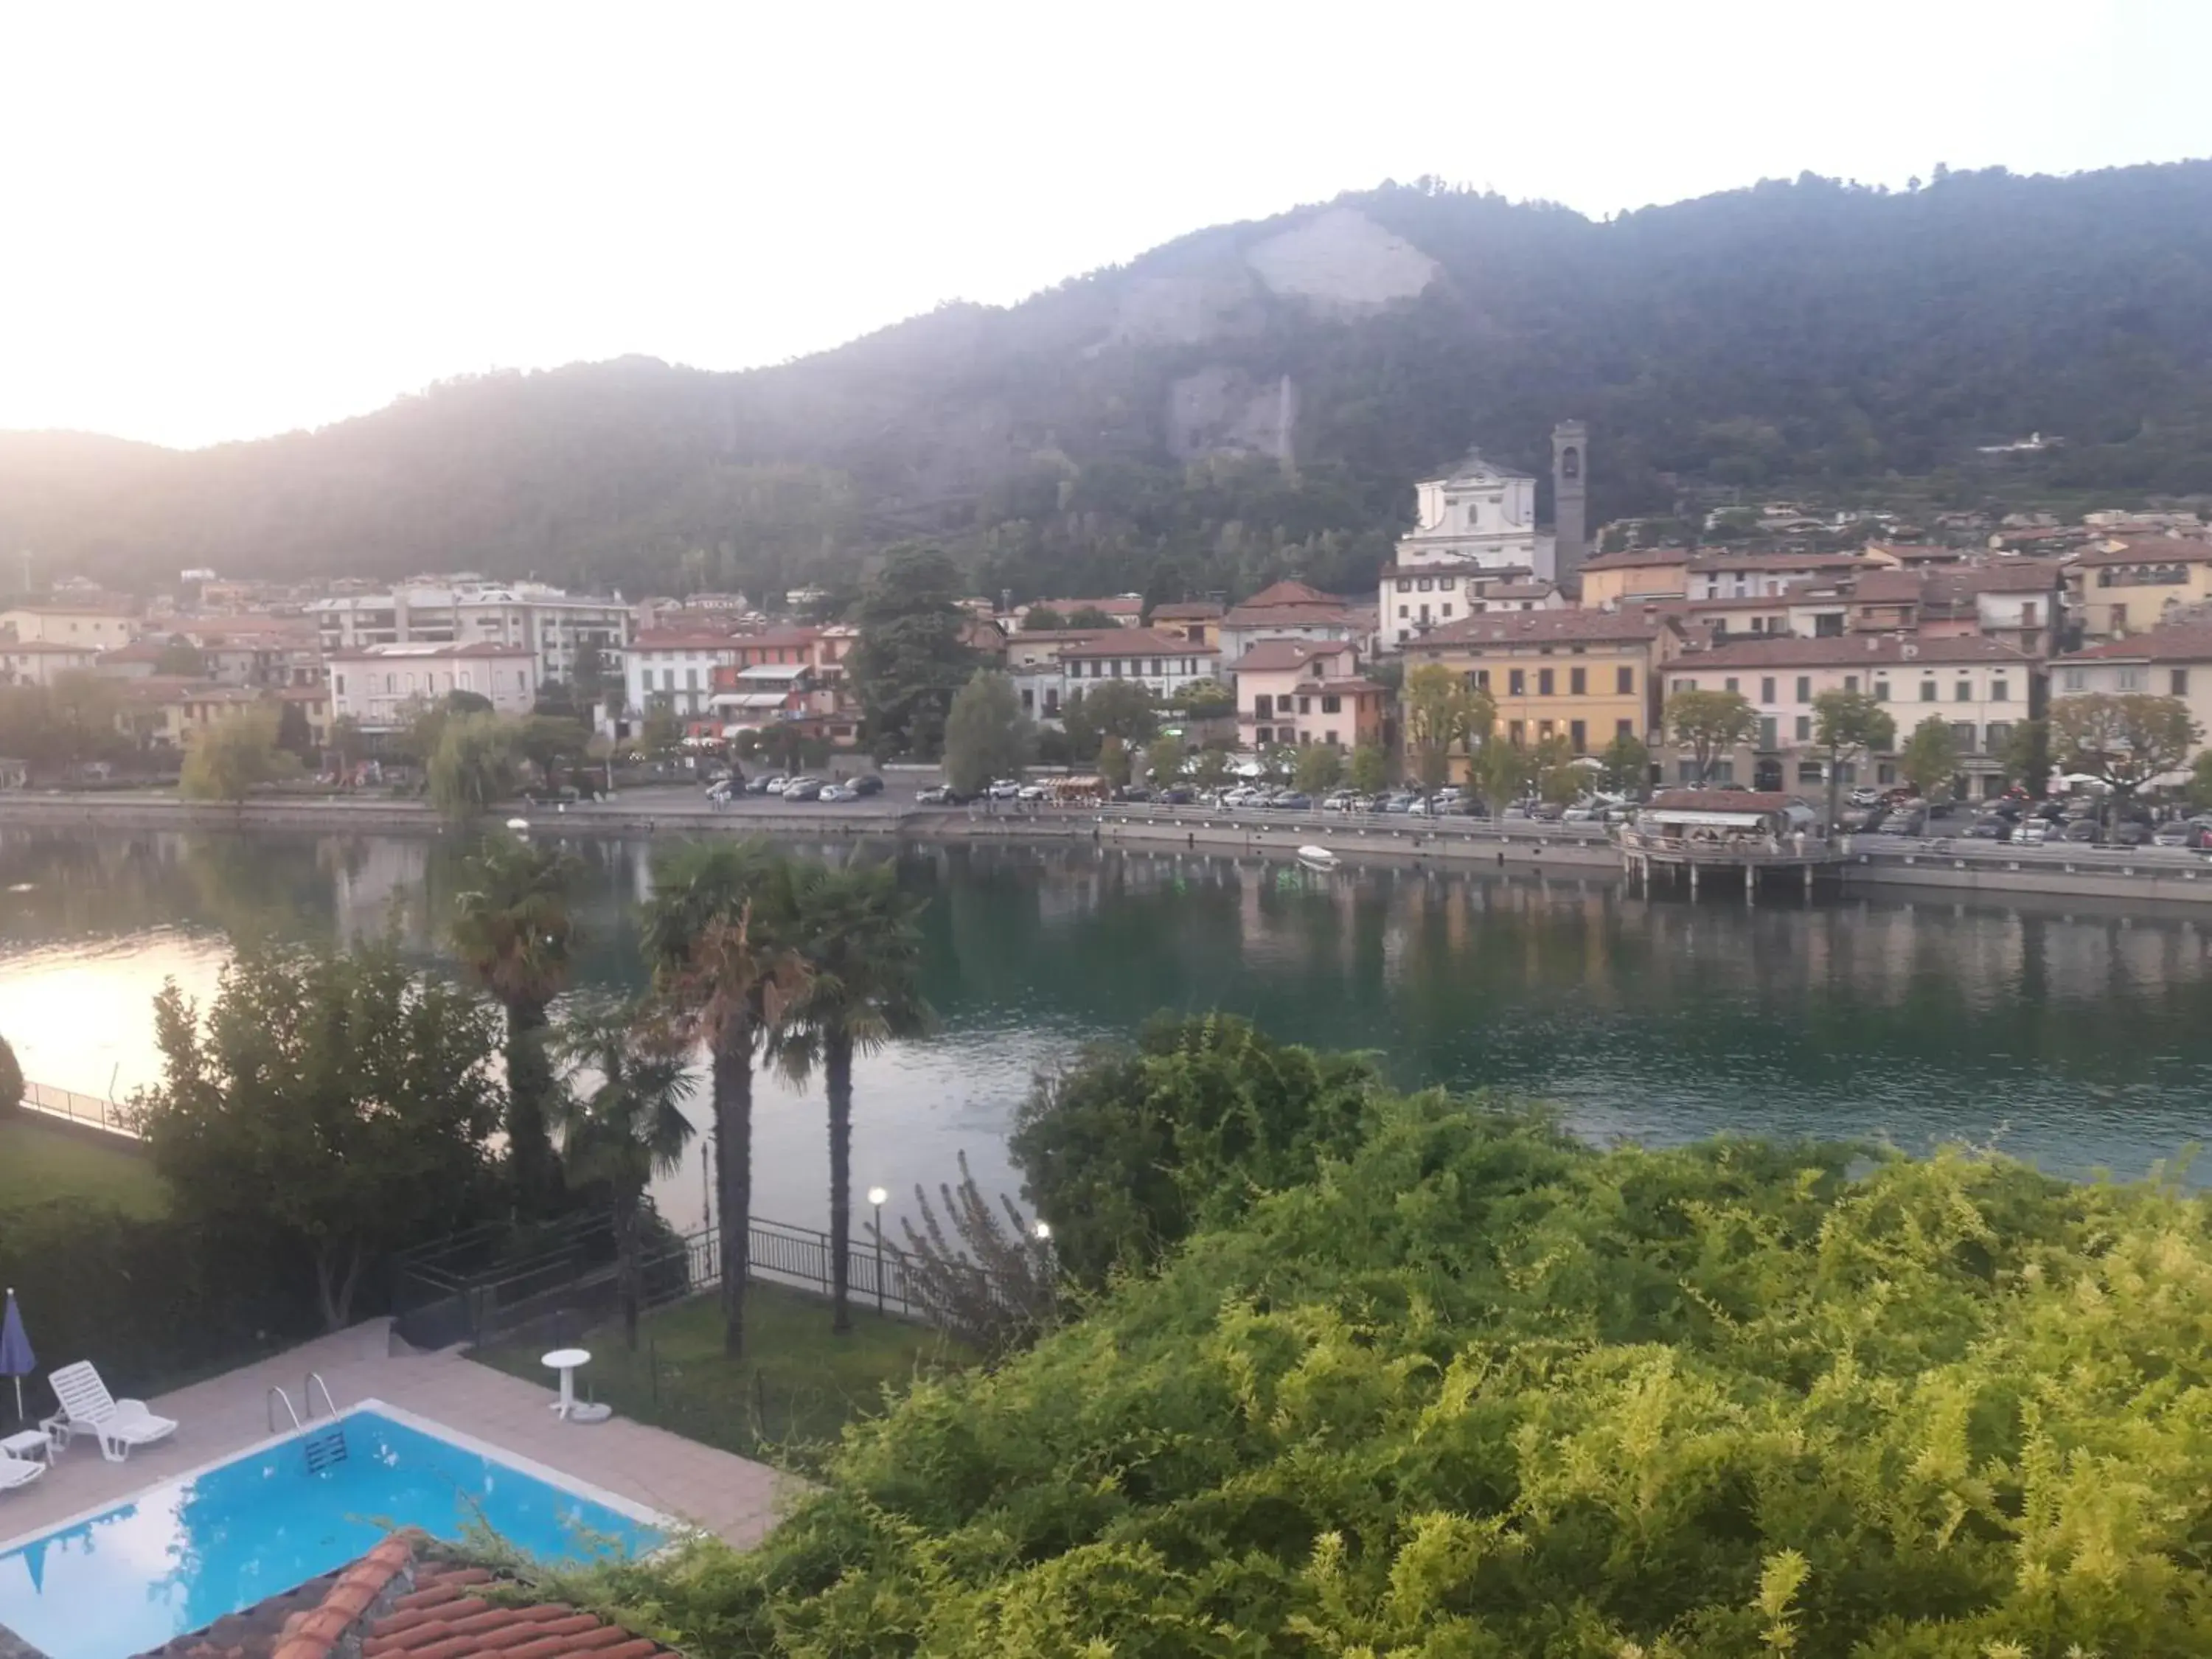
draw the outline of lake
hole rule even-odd
[[[1402,1085],[1492,1085],[1555,1099],[1583,1134],[1666,1144],[1717,1132],[1875,1138],[1917,1152],[1948,1139],[1996,1146],[2059,1173],[2140,1175],[2206,1133],[2212,1090],[2212,929],[2185,915],[2129,914],[2081,899],[1976,904],[1859,898],[1741,904],[1722,896],[1631,896],[1613,881],[1373,867],[1319,876],[1282,863],[1054,846],[874,848],[927,896],[927,992],[941,1020],[937,1036],[862,1059],[857,1069],[854,1190],[884,1184],[905,1212],[915,1187],[956,1179],[962,1151],[986,1188],[1015,1189],[1001,1137],[1033,1074],[1094,1040],[1127,1036],[1155,1009],[1234,1011],[1285,1039],[1375,1050]],[[453,839],[239,833],[70,833],[0,830],[0,1027],[34,1080],[119,1099],[158,1077],[149,1005],[166,978],[209,995],[234,935],[351,940],[395,927],[426,960],[434,954],[465,849]],[[819,1226],[826,1206],[825,1117],[820,1093],[767,1081],[757,1091],[756,1206],[766,1217]],[[634,909],[650,890],[651,843],[583,838],[581,983],[635,988],[641,981]],[[696,1154],[657,1194],[672,1221],[694,1226],[705,1216],[705,1160]]]

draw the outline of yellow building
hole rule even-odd
[[[1598,752],[1623,733],[1650,742],[1661,718],[1659,672],[1685,645],[1678,623],[1653,609],[1634,605],[1626,611],[1559,610],[1483,614],[1433,629],[1404,648],[1408,669],[1427,662],[1441,663],[1489,695],[1497,710],[1497,737],[1521,746],[1562,737],[1577,755]],[[1454,773],[1464,775],[1464,760],[1454,757]]]
[[[2091,640],[2115,639],[2156,628],[2173,613],[2212,599],[2212,541],[2166,535],[2110,538],[2077,554],[2066,565],[2068,593],[2074,612],[2082,619],[2085,636]]]
[[[0,612],[0,631],[20,641],[39,641],[99,651],[128,645],[137,635],[137,623],[125,608],[109,604],[56,601],[26,604]]]
[[[1691,554],[1681,549],[1628,550],[1588,559],[1580,568],[1580,600],[1585,609],[1615,609],[1626,599],[1648,598],[1681,598],[1686,595]]]

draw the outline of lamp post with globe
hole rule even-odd
[[[876,1297],[879,1313],[884,1310],[884,1289],[883,1254],[882,1208],[888,1198],[888,1191],[878,1184],[869,1189],[867,1196],[873,1210],[874,1220],[873,1224],[875,1261]]]

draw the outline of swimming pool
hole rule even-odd
[[[331,1420],[208,1469],[165,1482],[112,1509],[66,1525],[0,1555],[0,1622],[52,1659],[126,1659],[357,1559],[395,1526],[408,1525],[455,1540],[473,1521],[543,1559],[583,1559],[604,1553],[643,1553],[663,1542],[666,1521],[610,1494],[585,1495],[550,1471],[475,1443],[378,1401],[368,1401],[337,1419],[346,1440],[344,1458],[310,1473],[306,1440],[331,1432]],[[66,1480],[67,1457],[50,1479]]]

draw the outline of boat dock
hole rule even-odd
[[[1638,812],[1635,825],[1620,829],[1613,838],[1631,883],[1649,892],[1656,872],[1686,886],[1692,896],[1717,876],[1741,885],[1747,904],[1755,902],[1761,881],[1773,872],[1795,873],[1808,896],[1820,871],[1840,872],[1846,854],[1827,838],[1813,833],[1805,808],[1788,796],[1762,792],[1720,789],[1664,791]]]

